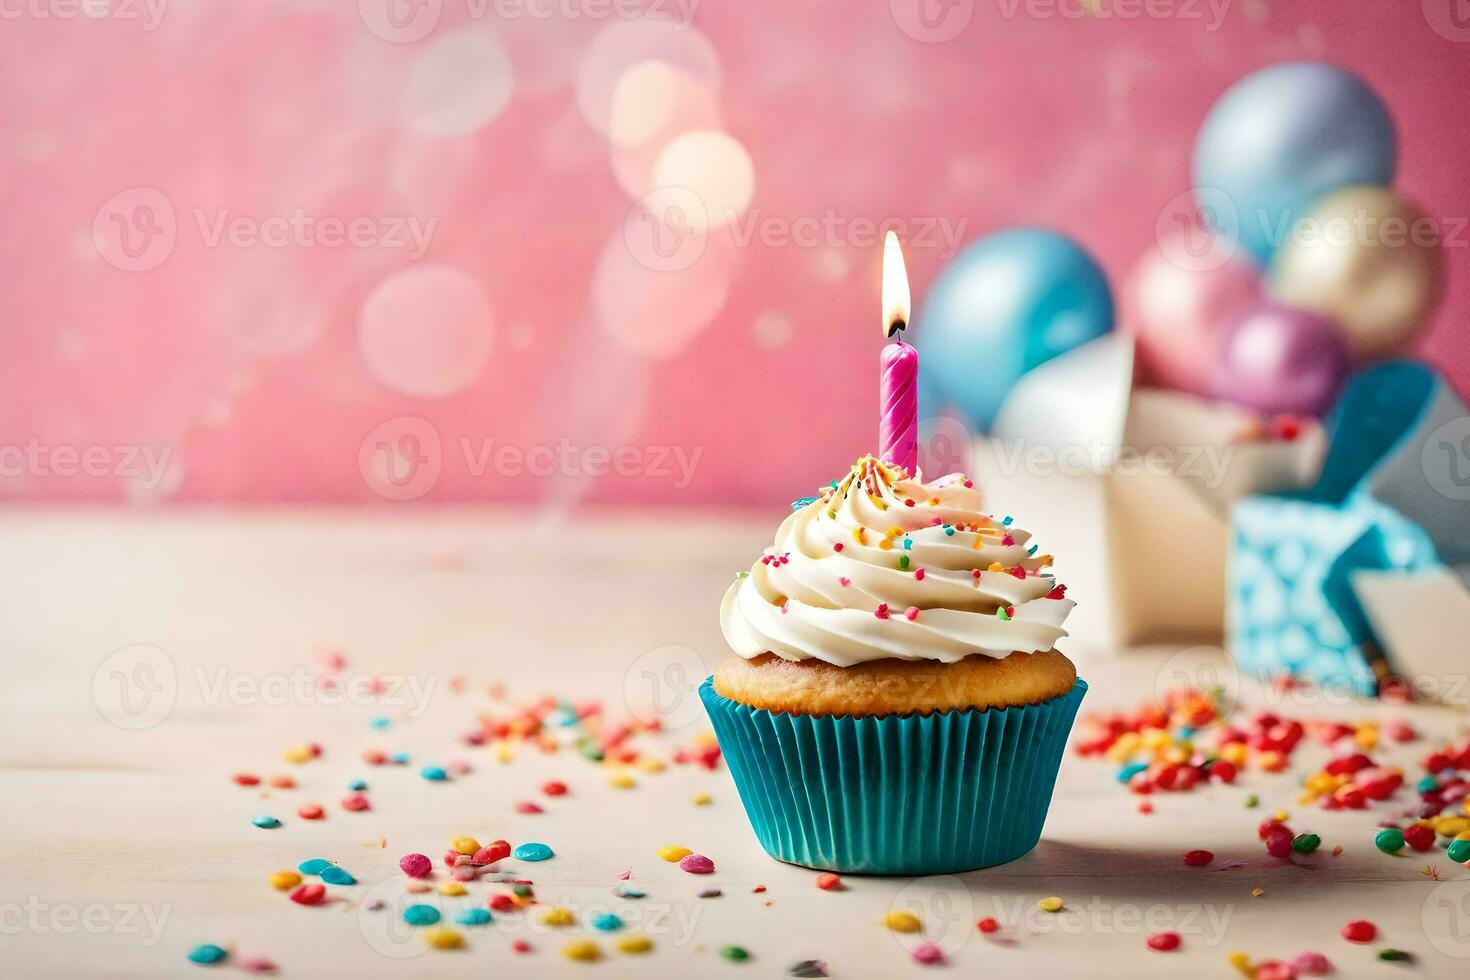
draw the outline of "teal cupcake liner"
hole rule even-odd
[[[1088,684],[1079,678],[1069,693],[1038,704],[1001,709],[950,711],[899,716],[819,716],[776,714],[747,706],[715,693],[712,676],[701,685],[700,694],[759,844],[777,860],[821,870],[882,875],[922,875],[962,872],[1006,863],[1027,854],[1039,840],[1070,729]]]

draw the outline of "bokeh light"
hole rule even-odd
[[[720,70],[714,47],[697,29],[682,29],[672,21],[650,19],[615,23],[603,29],[593,40],[580,65],[576,85],[577,103],[584,118],[598,132],[608,134],[610,129],[614,96],[619,80],[629,68],[641,62],[656,60],[675,66],[701,79],[714,90],[719,88]]]
[[[472,133],[490,123],[504,110],[512,95],[512,74],[510,60],[501,44],[483,31],[467,29],[449,33],[436,40],[421,54],[411,70],[403,96],[402,111],[405,122],[415,130],[428,135],[444,137],[460,136]]]
[[[725,235],[711,236],[697,262],[669,272],[651,268],[632,254],[620,229],[605,246],[598,261],[593,284],[594,305],[602,327],[628,349],[654,360],[668,359],[682,352],[718,315],[728,296],[735,265],[735,248]]]
[[[654,167],[652,178],[655,187],[689,189],[704,202],[704,218],[710,229],[734,222],[749,206],[754,190],[754,166],[748,153],[738,140],[728,134],[712,130],[698,130],[681,135],[669,143],[660,155]]]
[[[399,272],[379,285],[365,300],[359,321],[359,344],[364,363],[376,379],[401,393],[428,398],[444,397],[464,389],[481,374],[493,344],[493,316],[482,289],[475,279],[461,270],[444,266],[427,266]]]

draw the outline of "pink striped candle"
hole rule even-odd
[[[880,412],[879,453],[881,458],[914,474],[917,466],[917,385],[918,353],[913,347],[900,340],[885,347],[880,358]],[[884,336],[891,337],[906,328],[910,314],[910,294],[903,255],[896,235],[890,230],[885,237],[882,286],[883,317],[882,321]]]

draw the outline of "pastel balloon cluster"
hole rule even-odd
[[[1344,380],[1356,365],[1399,352],[1424,328],[1441,295],[1444,268],[1438,226],[1413,203],[1390,188],[1398,156],[1394,127],[1383,101],[1358,77],[1324,62],[1300,62],[1274,66],[1244,77],[1216,102],[1201,127],[1194,150],[1194,191],[1189,200],[1159,218],[1156,245],[1140,259],[1132,277],[1127,328],[1135,337],[1141,381],[1236,403],[1263,412],[1320,415],[1331,407]]]

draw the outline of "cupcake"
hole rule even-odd
[[[1067,635],[1061,624],[1074,604],[1048,571],[1051,562],[1010,519],[987,515],[971,482],[960,473],[929,482],[869,456],[815,497],[795,502],[772,547],[726,592],[721,609],[721,628],[734,653],[700,689],[757,840],[774,858],[808,867],[852,873],[927,874],[964,871],[1004,863],[1027,853],[1038,842],[1068,733],[1087,686],[1055,644]]]

